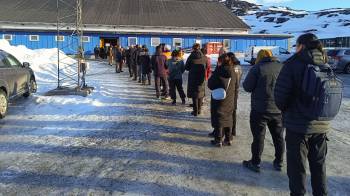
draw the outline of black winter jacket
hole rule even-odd
[[[233,121],[233,112],[235,109],[236,105],[235,101],[237,100],[236,97],[238,89],[238,86],[237,86],[239,78],[239,74],[236,67],[230,66],[220,65],[222,66],[217,67],[208,81],[208,88],[212,90],[219,88],[226,88],[226,98],[223,100],[217,100],[211,99],[211,122],[213,127],[216,128],[232,127]],[[229,83],[230,77],[231,79]]]
[[[329,121],[311,121],[304,117],[303,113],[299,112],[297,105],[297,101],[301,92],[301,86],[303,78],[304,71],[308,64],[321,65],[325,64],[326,58],[323,53],[317,50],[307,51],[309,50],[304,50],[298,53],[297,53],[287,60],[284,65],[277,80],[274,93],[275,98],[275,102],[278,108],[282,111],[283,117],[283,121],[284,127],[286,127],[288,131],[305,134],[322,133],[326,133],[329,129]]]
[[[276,81],[281,69],[283,64],[279,63],[276,58],[267,57],[263,59],[257,64],[253,66],[250,70],[243,83],[243,87],[246,92],[251,92],[251,110],[261,113],[282,113],[277,107],[274,100],[274,90]]]
[[[206,71],[207,57],[200,51],[195,51],[191,53],[186,62],[185,69],[189,72],[188,77],[187,94],[189,98],[203,98],[205,95],[205,81]]]
[[[151,59],[151,58],[148,52],[140,52],[139,61],[139,62],[141,66],[142,74],[148,74],[152,72]]]
[[[135,59],[136,52],[136,48],[130,48],[129,51],[129,55],[130,59],[129,57],[130,61],[130,65],[136,65],[136,57]]]

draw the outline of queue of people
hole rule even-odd
[[[341,99],[341,82],[336,79],[327,65],[327,59],[321,43],[314,34],[308,33],[299,37],[297,41],[297,52],[283,64],[276,59],[270,50],[260,50],[255,64],[249,71],[243,83],[244,91],[251,93],[250,127],[253,140],[251,146],[251,159],[242,161],[243,166],[252,171],[257,172],[261,171],[262,154],[264,149],[264,142],[267,126],[271,134],[275,151],[275,157],[272,163],[274,169],[281,172],[284,165],[284,155],[287,151],[287,171],[291,195],[306,195],[306,163],[308,159],[311,176],[311,183],[314,195],[320,196],[327,195],[326,177],[327,133],[330,127],[330,120],[336,115],[339,110]],[[176,105],[177,101],[176,90],[183,104],[186,104],[186,97],[192,99],[192,115],[197,116],[202,113],[203,103],[207,86],[211,91],[210,111],[211,117],[211,124],[214,130],[208,135],[214,138],[210,143],[216,147],[231,146],[236,132],[236,114],[242,70],[240,63],[234,53],[221,50],[217,65],[213,73],[211,71],[210,58],[206,56],[206,50],[201,48],[199,44],[194,44],[191,53],[185,63],[181,50],[173,50],[169,56],[169,51],[162,45],[157,46],[155,54],[151,56],[146,46],[131,46],[125,53],[125,61],[129,69],[130,77],[144,85],[151,85],[151,73],[153,72],[155,87],[155,94],[156,98],[172,99],[172,104]],[[187,93],[183,90],[183,73],[188,70]],[[312,95],[305,93],[313,88],[318,90],[312,90]],[[323,100],[322,96],[327,96],[327,102]],[[320,79],[324,83],[317,83]],[[283,137],[286,131],[285,141]],[[334,94],[326,94],[330,92]]]

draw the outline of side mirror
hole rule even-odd
[[[24,68],[29,67],[30,67],[30,64],[27,62],[23,62],[23,67],[26,67]]]

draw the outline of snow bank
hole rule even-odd
[[[0,49],[5,51],[11,54],[16,57],[19,61],[24,62],[29,62],[35,74],[37,80],[38,86],[38,93],[43,92],[53,88],[52,86],[57,85],[57,70],[58,60],[57,49],[43,49],[33,50],[29,49],[22,45],[18,46],[11,46],[7,40],[0,40]],[[76,60],[66,55],[62,52],[60,52],[60,61],[61,66],[70,65],[76,63]],[[64,69],[64,73],[69,73],[73,72],[72,68]]]

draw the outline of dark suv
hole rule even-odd
[[[35,77],[33,70],[29,67],[29,63],[20,63],[15,57],[8,53],[4,51],[0,50],[0,119],[4,118],[7,112],[8,108],[8,101],[13,98],[21,96],[27,97],[36,92],[37,88]]]
[[[327,50],[327,54],[329,61],[329,63],[335,70],[346,73],[346,74],[350,74],[350,48],[344,48],[342,49],[331,49]]]

